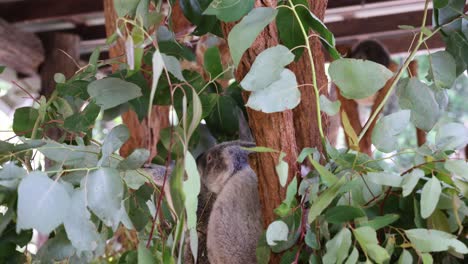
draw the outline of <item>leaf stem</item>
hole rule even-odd
[[[322,125],[321,113],[320,98],[319,90],[317,86],[317,81],[314,61],[312,51],[310,45],[309,36],[304,26],[301,21],[300,17],[295,8],[296,7],[292,2],[292,0],[288,1],[291,7],[291,10],[294,14],[297,20],[304,38],[305,42],[305,47],[307,50],[308,56],[310,61],[312,78],[312,82],[315,95],[317,110],[316,108],[317,114],[317,123],[319,128],[319,132],[321,137],[322,143],[325,142],[325,138]]]

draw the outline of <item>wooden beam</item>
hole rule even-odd
[[[423,11],[412,12],[365,18],[353,18],[337,22],[327,23],[327,27],[334,34],[336,38],[345,36],[349,36],[396,30],[398,30],[398,25],[409,25],[417,27],[420,27],[423,17]],[[427,17],[432,18],[432,10],[430,10]],[[429,19],[428,24],[431,24],[431,20]]]
[[[0,54],[0,65],[4,65],[13,69],[18,72],[26,74],[32,74],[36,73],[38,66],[44,61],[44,51],[40,39],[32,33],[21,31],[0,18],[0,41],[1,45]]]
[[[374,3],[385,2],[392,1],[390,0],[331,0],[333,1],[329,1],[327,9],[334,8],[343,7],[347,6],[358,5]]]
[[[72,16],[76,15],[103,11],[103,2],[98,0],[36,0],[32,1],[23,1],[0,3],[0,17],[12,23],[16,22],[36,20],[40,20],[56,18]]]

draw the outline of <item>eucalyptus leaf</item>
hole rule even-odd
[[[187,225],[188,229],[195,229],[197,224],[197,214],[196,216],[198,205],[198,196],[200,192],[201,185],[200,180],[200,176],[197,167],[196,162],[190,152],[185,153],[185,170],[188,176],[186,181],[183,182],[183,190],[185,197],[185,207],[187,214]]]
[[[339,224],[350,221],[354,220],[356,218],[362,217],[366,216],[365,212],[360,208],[352,206],[345,205],[341,205],[339,206],[333,207],[326,211],[325,216],[325,220],[330,223]]]
[[[288,241],[289,229],[288,225],[284,222],[280,220],[279,220],[272,222],[268,227],[266,233],[266,238],[268,245],[273,246],[277,245],[278,240],[279,241]]]
[[[374,94],[383,87],[389,79],[393,76],[393,72],[392,72],[384,66],[375,62],[355,59],[339,59],[331,63],[329,67],[329,74],[332,80],[338,87],[341,93],[345,98],[352,99],[362,99],[370,96]]]
[[[456,236],[442,231],[431,229],[411,229],[409,230],[405,230],[405,233],[415,248],[423,253],[432,252],[439,252],[443,251],[452,250],[458,253],[463,254],[468,254],[468,249],[466,245],[462,242],[458,240]]]
[[[435,144],[438,150],[454,150],[459,149],[465,146],[468,142],[468,130],[463,124],[457,123],[448,123],[440,126],[437,130],[435,140]]]
[[[242,55],[253,43],[256,38],[260,33],[275,17],[278,11],[274,8],[260,7],[259,8],[255,8],[236,25],[233,28],[229,34],[228,39],[228,43],[232,58],[235,66],[237,67],[241,59]],[[233,0],[239,2],[252,2],[251,0],[247,0],[243,1]]]
[[[117,168],[119,169],[128,170],[136,169],[141,168],[148,159],[150,154],[149,150],[141,148],[137,149],[135,149],[126,159],[120,162]]]
[[[411,110],[411,120],[416,127],[426,131],[431,130],[440,117],[440,108],[431,89],[416,78],[402,80],[398,85],[397,94],[399,100],[399,104],[402,109],[407,109]]]
[[[439,51],[430,55],[430,66],[429,77],[434,83],[438,87],[447,89],[451,88],[456,78],[456,62],[452,55],[446,51]]]
[[[340,189],[344,184],[347,178],[343,177],[319,195],[317,199],[313,201],[311,208],[309,210],[308,219],[308,223],[312,223],[323,211],[329,205],[330,205],[333,200],[338,194]]]
[[[440,197],[442,188],[441,187],[440,181],[434,176],[428,181],[427,181],[422,190],[421,197],[421,216],[424,218],[428,218],[434,211],[436,207]]]
[[[362,226],[368,226],[374,229],[374,230],[378,230],[391,224],[398,220],[401,217],[397,214],[387,214],[383,216],[378,216],[371,220],[361,225]]]
[[[398,174],[390,172],[369,172],[363,177],[367,180],[376,184],[394,187],[400,187],[402,182],[402,177]]]
[[[124,189],[122,181],[117,170],[110,168],[101,168],[95,171],[94,171],[84,178],[81,184],[86,193],[87,207],[97,216],[102,220],[104,224],[110,227],[115,231],[121,219],[121,212],[120,212]]]
[[[64,220],[64,225],[68,238],[76,249],[78,254],[83,251],[93,251],[97,249],[100,244],[104,244],[104,242],[98,233],[95,225],[90,219],[90,214],[86,206],[85,191],[82,189],[78,189],[73,192],[69,209]]]
[[[348,228],[344,228],[339,232],[330,240],[326,244],[326,253],[322,259],[324,264],[332,264],[336,263],[339,264],[343,263],[347,256],[348,256],[348,252],[351,246],[351,233]]]
[[[139,189],[142,185],[148,182],[151,177],[150,175],[145,175],[143,170],[138,170],[134,169],[132,170],[128,170],[121,172],[122,177],[128,187],[135,190]]]
[[[403,178],[401,185],[403,192],[402,192],[404,197],[408,196],[412,192],[419,181],[419,179],[423,177],[425,172],[419,169],[415,169],[411,171],[411,172],[404,175]]]
[[[249,97],[246,106],[258,111],[266,113],[282,112],[283,111],[295,108],[300,102],[301,94],[299,90],[295,74],[291,71],[285,68],[280,75],[280,79],[272,83],[268,86],[261,90],[253,91]]]
[[[180,81],[184,82],[185,81],[186,81],[182,73],[182,70],[180,62],[176,57],[163,54],[161,54],[165,66],[169,73],[170,73]]]
[[[282,152],[281,152],[279,156],[279,160],[277,165],[276,165],[275,169],[278,175],[280,184],[283,187],[285,187],[287,182],[288,176],[288,172],[289,168],[288,163],[283,159],[286,157],[286,153]]]
[[[468,181],[468,162],[464,160],[447,160],[445,163],[445,168],[451,172],[452,173],[461,177],[466,181]],[[1,179],[1,175],[0,177]],[[0,183],[1,185],[1,181]]]
[[[219,78],[223,71],[223,66],[221,60],[221,56],[218,47],[214,46],[209,48],[205,51],[204,58],[204,68],[206,72],[210,75],[210,79],[213,80],[217,77]]]
[[[329,187],[331,186],[338,181],[338,178],[326,168],[324,167],[319,163],[315,160],[312,159],[311,162],[312,164],[319,174],[321,179],[324,183],[325,185]]]
[[[115,77],[106,78],[94,81],[89,84],[87,90],[90,96],[95,100],[96,104],[100,106],[103,110],[111,108],[141,96],[141,88],[134,84]]]
[[[375,230],[368,226],[363,226],[365,227],[360,227],[353,230],[354,235],[356,239],[359,243],[363,250],[365,252],[375,261],[378,263],[382,263],[390,258],[390,257],[385,249],[378,245],[377,235]]]
[[[63,223],[71,203],[70,196],[64,186],[60,183],[52,180],[43,172],[36,171],[31,173],[20,182],[18,190],[17,231],[33,228],[44,234],[48,234]]]
[[[372,132],[372,142],[378,150],[383,152],[388,153],[397,149],[398,144],[398,140],[397,136],[405,130],[409,124],[410,120],[410,116],[411,112],[408,110],[401,110],[401,111],[382,117],[376,124]]]
[[[204,12],[203,14],[208,15],[216,15],[217,18],[225,22],[231,22],[239,20],[243,16],[249,12],[254,6],[254,0],[245,0],[241,1],[237,0],[215,0],[217,1],[212,1],[208,8]]]
[[[320,100],[321,110],[330,116],[334,116],[335,115],[339,112],[341,106],[341,102],[338,100],[337,100],[333,102],[328,99],[325,95],[321,94],[320,96]]]
[[[113,153],[117,150],[128,140],[130,136],[128,128],[124,125],[119,125],[115,127],[114,127],[105,138],[102,147],[102,157],[98,165],[100,165],[102,162],[107,160],[110,156]]]
[[[22,179],[27,175],[27,171],[24,168],[17,166],[12,162],[9,162],[2,165],[2,169],[0,171],[0,186],[2,186],[12,190],[16,190],[21,179]]]

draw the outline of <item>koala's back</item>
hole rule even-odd
[[[208,258],[212,264],[247,264],[256,263],[256,250],[257,242],[262,230],[261,221],[261,216],[257,185],[257,179],[255,173],[248,167],[238,172],[231,178],[218,195],[211,212],[208,225],[207,240]]]

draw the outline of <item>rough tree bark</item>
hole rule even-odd
[[[152,121],[150,122],[146,119],[141,122],[139,121],[136,113],[132,109],[122,115],[123,123],[126,124],[130,132],[130,139],[124,144],[120,150],[120,154],[124,157],[130,155],[133,150],[137,148],[147,148],[150,152],[150,156],[149,161],[157,155],[156,145],[159,140],[159,134],[160,130],[168,126],[168,107],[153,106],[152,113]],[[112,35],[116,30],[116,21],[118,17],[114,7],[114,0],[104,0],[104,11],[106,22],[106,32],[108,36]],[[116,44],[111,47],[109,53],[110,58],[115,58],[120,57],[122,62],[124,61],[125,47],[123,40],[119,39]],[[118,66],[114,64],[113,68],[114,72]],[[151,78],[146,78],[150,84]]]
[[[307,147],[316,147],[321,148],[321,143],[317,125],[315,98],[311,86],[303,86],[301,90],[301,104],[293,111],[289,110],[279,113],[267,114],[247,108],[250,127],[257,145],[270,147],[285,152],[287,156],[285,160],[290,166],[288,178],[290,180],[299,174],[296,159],[300,148]],[[250,164],[258,175],[260,199],[262,206],[264,228],[275,219],[274,210],[285,197],[285,188],[281,187],[275,169],[279,154],[271,153],[256,154]],[[275,46],[279,43],[276,25],[272,23],[263,30],[253,44],[245,53],[236,71],[236,79],[241,81],[248,72],[257,55],[267,48]],[[319,89],[326,94],[326,87],[327,81],[324,71],[324,57],[321,46],[315,38],[312,45],[318,80]],[[312,83],[309,61],[304,57],[289,67],[296,73],[299,84]],[[319,17],[323,17],[327,2],[326,0],[320,1],[309,1],[312,9]],[[255,7],[276,7],[278,1],[264,1],[256,0]],[[226,37],[234,25],[233,23],[224,23],[222,28]],[[244,92],[244,100],[248,99],[248,94]]]

